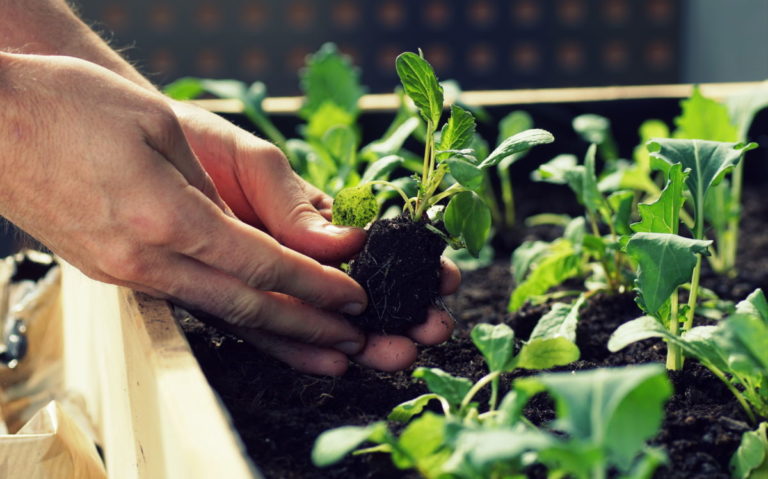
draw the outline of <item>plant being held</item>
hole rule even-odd
[[[367,243],[360,255],[350,263],[350,274],[369,292],[369,309],[354,321],[364,328],[397,332],[421,320],[425,309],[437,300],[439,258],[447,243],[456,248],[465,248],[473,255],[477,256],[489,236],[491,225],[491,213],[480,194],[484,181],[486,169],[494,167],[507,157],[523,152],[536,145],[553,142],[554,138],[549,132],[535,129],[523,131],[507,139],[481,161],[477,160],[471,147],[475,132],[475,120],[470,112],[453,104],[448,120],[441,126],[444,99],[443,90],[430,64],[419,55],[404,52],[396,59],[396,67],[405,93],[413,102],[426,126],[425,145],[420,172],[413,177],[417,188],[411,197],[394,181],[374,180],[340,191],[333,204],[333,223],[362,227],[375,219],[379,208],[372,188],[389,188],[397,192],[403,201],[401,216],[392,220],[380,220],[371,225]]]
[[[378,452],[390,454],[393,462],[399,469],[415,469],[426,478],[487,478],[522,477],[529,466],[543,463],[554,477],[603,478],[609,469],[616,468],[632,478],[650,477],[655,469],[665,459],[659,451],[645,449],[645,441],[654,435],[661,423],[663,402],[672,391],[662,369],[655,365],[568,373],[545,374],[516,380],[511,389],[497,405],[498,392],[495,381],[503,374],[519,368],[536,369],[566,364],[578,358],[578,349],[567,336],[575,335],[575,323],[565,322],[559,328],[543,327],[515,355],[513,351],[514,332],[504,325],[479,324],[472,332],[472,339],[482,353],[490,372],[476,383],[452,376],[438,369],[418,368],[413,375],[424,380],[430,392],[396,407],[389,416],[390,421],[408,423],[398,438],[381,422],[362,427],[350,426],[324,432],[317,440],[313,452],[313,462],[320,467],[331,465],[350,453],[358,454]],[[523,408],[534,395],[545,391],[553,396],[557,405],[556,434],[547,427],[536,427],[523,416]],[[490,398],[483,409],[474,398],[487,384],[493,385]],[[440,405],[439,413],[424,410],[432,400]],[[354,451],[365,442],[373,442],[375,446]],[[602,399],[601,407],[594,407],[591,402],[597,397]]]

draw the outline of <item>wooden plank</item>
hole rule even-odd
[[[69,265],[63,265],[63,303],[65,336],[66,376],[67,386],[84,395],[104,446],[106,465],[111,478],[207,479],[217,477],[237,479],[252,479],[261,477],[248,460],[226,413],[206,380],[173,316],[168,303],[129,290],[91,280]]]
[[[691,94],[693,84],[670,84],[666,85],[622,86],[514,90],[468,91],[461,94],[460,98],[463,103],[473,106],[487,106],[520,105],[550,103],[564,103],[661,98],[685,98]],[[736,93],[760,86],[764,82],[700,83],[701,91],[705,96],[717,99],[722,99]],[[395,111],[399,106],[399,97],[394,94],[368,94],[360,99],[359,106],[363,111],[376,112]],[[280,115],[296,114],[303,102],[303,97],[272,97],[265,99],[262,106],[267,114]],[[218,113],[238,114],[243,112],[243,105],[239,100],[207,99],[191,101],[199,106]]]

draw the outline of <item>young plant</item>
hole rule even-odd
[[[671,392],[671,387],[661,368],[655,365],[565,373],[544,374],[516,380],[497,407],[497,391],[493,388],[487,406],[481,410],[474,398],[481,389],[515,368],[538,368],[564,364],[578,358],[578,351],[569,339],[555,335],[556,329],[570,335],[575,334],[575,323],[563,322],[557,328],[543,327],[538,333],[545,335],[529,340],[517,355],[513,354],[513,332],[506,326],[479,325],[472,331],[472,338],[482,353],[491,372],[474,384],[467,379],[454,377],[438,369],[419,368],[413,374],[425,381],[430,392],[396,407],[389,416],[390,421],[407,423],[399,437],[390,432],[384,422],[362,427],[350,426],[324,432],[317,440],[312,454],[313,462],[320,467],[331,465],[350,453],[388,453],[399,469],[415,469],[426,478],[452,477],[473,479],[523,476],[527,467],[536,464],[544,464],[552,477],[605,478],[610,469],[616,468],[632,478],[648,478],[663,460],[663,453],[645,448],[645,441],[654,435],[661,423],[664,402]],[[532,397],[541,392],[547,392],[554,397],[557,407],[556,433],[548,428],[534,426],[523,416],[523,408]],[[424,410],[432,400],[440,404],[440,413]],[[374,446],[355,451],[365,442],[372,442]]]
[[[738,400],[751,422],[755,424],[758,417],[768,417],[768,302],[762,290],[758,289],[737,305],[735,313],[715,326],[698,326],[680,335],[674,334],[653,318],[645,316],[629,322],[618,328],[611,338],[608,346],[611,351],[618,351],[627,345],[640,340],[654,337],[663,338],[670,344],[674,344],[687,355],[696,359],[721,379]]]
[[[371,227],[364,250],[350,264],[350,275],[366,288],[369,296],[369,307],[355,322],[364,328],[388,331],[402,331],[426,317],[426,308],[435,303],[439,284],[439,258],[447,243],[456,248],[465,248],[476,257],[489,236],[492,214],[480,194],[487,169],[496,166],[507,157],[523,152],[536,145],[553,142],[553,135],[543,130],[526,130],[506,139],[482,161],[478,161],[471,147],[475,130],[475,120],[470,112],[456,105],[451,106],[450,116],[440,129],[444,101],[443,90],[430,64],[419,55],[405,52],[396,59],[396,68],[405,93],[413,102],[426,126],[425,145],[420,173],[415,176],[416,192],[411,197],[395,182],[376,180],[340,191],[333,206],[334,223],[361,226],[375,219],[376,211],[372,187],[386,187],[397,191],[403,201],[403,214],[395,219],[378,221]],[[455,182],[446,185],[449,175]],[[446,201],[444,209],[440,204]]]
[[[589,147],[582,166],[573,155],[560,155],[542,166],[533,174],[536,180],[568,185],[585,208],[585,215],[568,222],[563,237],[551,243],[535,242],[526,242],[514,252],[512,261],[514,274],[517,285],[510,298],[508,311],[515,311],[528,301],[546,293],[551,289],[576,276],[586,276],[591,295],[601,290],[620,291],[627,286],[626,261],[620,248],[620,238],[629,232],[629,222],[634,196],[631,191],[618,191],[606,196],[600,189],[595,169],[597,145],[593,144]],[[601,225],[608,231],[607,235],[602,234]]]

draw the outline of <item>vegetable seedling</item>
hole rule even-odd
[[[407,51],[396,58],[396,69],[406,96],[413,102],[426,126],[425,145],[420,172],[414,178],[416,189],[414,196],[408,195],[396,181],[374,180],[340,191],[333,205],[333,221],[337,224],[363,226],[376,218],[374,187],[395,190],[402,200],[402,215],[394,219],[376,221],[371,227],[363,250],[350,264],[350,275],[368,290],[369,304],[365,312],[355,319],[356,324],[366,329],[391,332],[401,332],[426,319],[426,309],[438,299],[440,256],[447,244],[457,249],[465,248],[476,257],[489,236],[491,225],[491,213],[481,194],[486,169],[497,166],[503,159],[526,151],[536,145],[553,142],[554,138],[549,132],[537,129],[525,130],[506,139],[482,161],[478,161],[471,147],[475,132],[475,120],[472,113],[456,105],[451,106],[449,119],[440,128],[444,105],[443,87],[439,84],[432,66],[421,56]]]

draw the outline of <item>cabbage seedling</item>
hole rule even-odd
[[[370,329],[398,332],[425,319],[427,308],[437,300],[439,281],[439,258],[447,243],[458,249],[465,248],[476,257],[488,238],[491,227],[491,212],[481,195],[486,169],[497,166],[503,159],[526,151],[536,145],[553,142],[551,133],[538,129],[525,130],[506,139],[482,161],[478,161],[471,147],[475,132],[475,118],[470,112],[456,105],[451,106],[449,119],[440,128],[444,105],[443,87],[439,83],[432,67],[422,56],[407,51],[396,58],[396,69],[405,93],[413,102],[426,126],[425,145],[420,173],[415,175],[415,194],[409,196],[397,181],[373,180],[339,192],[333,206],[333,223],[363,227],[378,215],[372,187],[385,187],[396,191],[402,199],[403,214],[398,219],[377,221],[370,229],[366,245],[358,257],[350,263],[350,275],[366,288],[369,295],[369,308],[355,320],[358,325]]]

